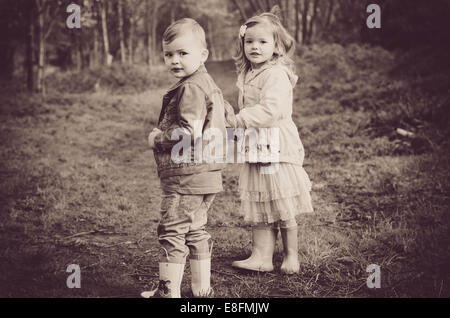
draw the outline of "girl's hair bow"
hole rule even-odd
[[[239,31],[239,35],[242,39],[243,38],[245,37],[245,33],[247,28],[247,24],[246,26],[245,24],[241,26]]]

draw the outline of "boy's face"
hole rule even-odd
[[[193,35],[188,33],[186,33],[175,38],[172,42],[168,43],[163,42],[164,61],[170,72],[172,74],[177,78],[182,78],[190,75],[196,71],[206,60],[208,56],[208,50],[202,47],[200,40]]]
[[[267,26],[263,24],[256,24],[246,30],[244,42],[244,49],[245,55],[252,65],[254,69],[259,67],[272,58],[275,50],[275,46],[274,37],[271,30]]]

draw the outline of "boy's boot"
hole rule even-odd
[[[183,277],[185,264],[169,263],[163,262],[159,262],[159,278],[160,280],[158,286],[155,290],[142,292],[141,296],[145,298],[181,298],[180,291],[181,282]]]
[[[281,267],[281,272],[285,274],[293,274],[299,272],[298,247],[298,240],[297,231],[298,233],[297,227],[291,227],[289,228],[281,228],[281,234],[283,246],[283,261]]]
[[[276,237],[277,231],[270,227],[252,227],[252,252],[251,256],[247,259],[240,261],[233,261],[232,266],[237,268],[256,271],[267,272],[273,271],[273,255],[275,247]]]
[[[190,265],[192,278],[191,285],[192,292],[194,297],[213,297],[213,291],[210,285],[211,267],[211,258],[206,258],[208,259],[203,259],[199,260],[195,259],[190,259]]]

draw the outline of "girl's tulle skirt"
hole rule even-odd
[[[311,182],[306,172],[302,166],[288,163],[282,163],[267,165],[256,163],[247,163],[241,166],[239,185],[241,196],[241,213],[243,213],[245,221],[253,223],[272,223],[292,219],[302,213],[308,213],[313,211],[310,193],[311,189]]]

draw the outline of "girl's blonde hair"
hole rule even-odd
[[[259,24],[264,24],[270,26],[272,30],[274,38],[275,46],[274,54],[272,58],[271,62],[280,63],[285,65],[293,71],[295,71],[294,61],[293,61],[292,57],[295,50],[295,41],[283,26],[278,16],[273,13],[266,12],[248,19],[241,28],[244,27],[245,30]],[[247,72],[251,68],[251,64],[245,55],[244,49],[245,33],[242,37],[240,33],[237,48],[236,56],[233,56],[238,74],[242,74]]]

